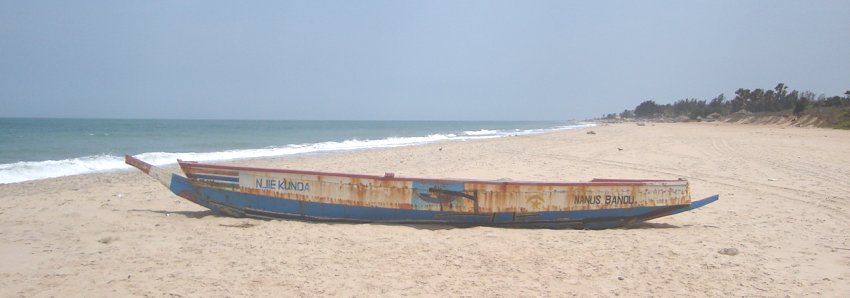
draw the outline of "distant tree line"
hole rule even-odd
[[[758,88],[753,90],[741,88],[735,91],[735,97],[728,101],[722,93],[711,100],[687,99],[682,99],[669,104],[658,104],[652,100],[643,101],[632,110],[626,110],[619,114],[605,114],[605,118],[653,118],[678,118],[685,116],[691,119],[706,118],[710,116],[726,116],[733,113],[743,111],[754,113],[768,112],[785,113],[792,113],[798,116],[809,108],[826,107],[833,107],[850,108],[850,91],[844,92],[845,97],[837,96],[828,97],[823,94],[818,95],[810,91],[801,91],[794,90],[788,91],[788,87],[783,83],[779,83],[772,89],[764,89]]]

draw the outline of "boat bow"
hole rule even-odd
[[[176,195],[204,207],[215,210],[209,203],[198,199],[195,189],[188,179],[178,174],[153,165],[132,156],[126,154],[125,159],[125,163],[134,167],[157,180]]]

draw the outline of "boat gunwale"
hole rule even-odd
[[[325,176],[346,177],[353,178],[382,180],[431,182],[436,183],[469,183],[499,185],[521,185],[544,186],[644,186],[648,185],[675,186],[688,185],[688,180],[681,178],[677,180],[643,180],[621,179],[601,179],[595,178],[590,181],[580,182],[552,182],[530,181],[504,181],[469,179],[457,179],[423,178],[409,177],[390,175],[390,172],[383,176],[362,174],[301,170],[274,168],[251,167],[201,163],[199,162],[178,160],[178,164],[185,173],[187,168],[221,169],[225,170],[293,174]]]

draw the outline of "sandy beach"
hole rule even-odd
[[[558,181],[580,181],[595,178],[689,179],[694,200],[720,193],[720,201],[697,210],[655,220],[630,228],[593,231],[583,230],[507,229],[486,227],[460,228],[269,221],[218,216],[174,195],[152,179],[136,171],[84,175],[0,185],[0,297],[89,296],[147,296],[196,297],[239,296],[506,296],[596,296],[847,297],[850,287],[850,131],[771,125],[749,125],[718,123],[637,124],[622,123],[547,134],[309,156],[233,162],[243,165],[371,174],[394,172],[397,176]],[[717,253],[724,247],[737,249],[737,256]]]

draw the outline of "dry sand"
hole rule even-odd
[[[0,296],[407,296],[771,296],[808,296],[847,297],[850,289],[850,131],[757,125],[699,123],[695,124],[619,124],[594,127],[595,135],[586,134],[587,129],[539,135],[259,161],[243,161],[239,164],[376,174],[388,171],[403,176],[569,181],[604,178],[689,178],[695,199],[719,193],[721,200],[698,210],[663,218],[632,228],[595,231],[502,229],[486,227],[450,228],[254,220],[217,216],[175,196],[152,179],[137,172],[96,174],[0,185]],[[722,248],[736,248],[740,253],[733,256],[717,253]]]

